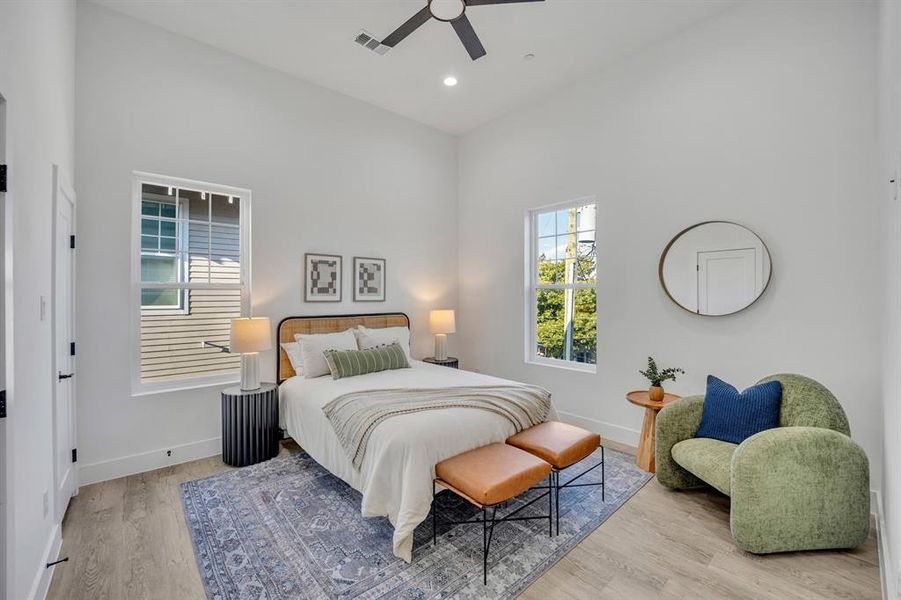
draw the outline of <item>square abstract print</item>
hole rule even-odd
[[[381,296],[383,292],[383,272],[382,265],[377,262],[372,262],[360,261],[358,265],[357,278],[358,276],[358,292],[360,296]]]
[[[335,296],[337,293],[338,269],[338,264],[337,260],[331,259],[311,259],[309,276],[310,282],[310,293],[315,296]]]

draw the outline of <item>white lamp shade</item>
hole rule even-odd
[[[239,318],[231,320],[230,337],[230,352],[240,354],[265,351],[272,348],[270,319],[265,317],[259,318]]]
[[[441,334],[455,333],[455,310],[432,310],[430,313],[430,328],[432,333]]]

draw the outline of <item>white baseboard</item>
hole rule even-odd
[[[54,569],[45,567],[47,563],[52,562],[58,558],[62,542],[61,535],[61,527],[58,523],[53,529],[47,543],[28,595],[28,600],[43,600],[46,598],[50,585]]]
[[[79,466],[79,485],[83,486],[135,474],[154,470],[168,466],[221,454],[221,438],[217,437],[189,443],[104,461]]]
[[[878,551],[882,592],[882,597],[886,600],[897,600],[901,591],[897,589],[896,585],[898,574],[894,571],[888,544],[887,533],[885,525],[883,507],[880,492],[872,489],[871,493],[873,510],[875,516],[877,535]]]
[[[640,431],[618,425],[563,411],[558,411],[558,415],[562,421],[567,422],[582,427],[599,434],[604,438],[630,446],[637,447],[640,437]]]

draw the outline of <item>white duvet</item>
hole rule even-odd
[[[386,371],[337,380],[327,376],[310,379],[294,376],[280,385],[280,425],[316,462],[363,494],[361,511],[364,517],[387,516],[394,527],[393,550],[395,555],[410,563],[412,556],[413,531],[427,516],[430,510],[435,464],[459,453],[495,442],[502,442],[514,432],[513,424],[502,416],[483,410],[468,408],[451,408],[418,412],[392,417],[379,424],[372,433],[361,470],[355,469],[339,442],[331,424],[322,411],[323,406],[338,396],[349,392],[393,388],[435,388],[516,383],[489,376],[411,360],[411,368]],[[556,417],[552,406],[550,419]]]

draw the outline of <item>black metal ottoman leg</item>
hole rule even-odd
[[[437,546],[437,513],[438,507],[435,499],[436,497],[436,485],[433,479],[433,497],[432,508],[433,540],[433,546]]]
[[[483,534],[483,585],[487,585],[487,569],[488,547],[487,513],[487,508],[482,508]]]
[[[605,470],[606,466],[605,459],[604,448],[605,447],[601,446],[601,451],[602,459],[601,463],[602,480],[601,484],[602,492],[602,502],[605,502],[605,493],[606,489],[605,482]]]
[[[556,534],[559,535],[560,515],[560,484],[559,486],[560,472],[555,470],[555,485],[554,485],[556,509]]]
[[[553,498],[552,494],[553,486],[553,470],[548,477],[548,487],[547,491],[548,497],[548,504],[549,512],[548,516],[549,526],[549,537],[553,537]]]

